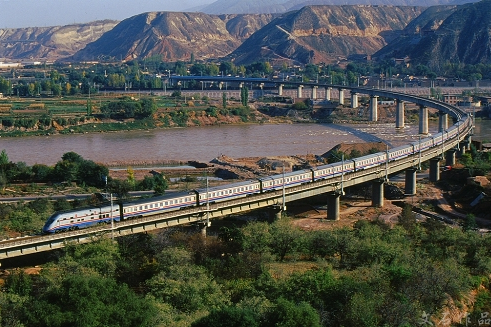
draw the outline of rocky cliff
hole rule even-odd
[[[218,16],[199,13],[159,12],[151,12],[132,17],[123,21],[99,39],[77,53],[72,59],[77,60],[86,60],[98,57],[111,57],[119,59],[129,59],[150,57],[154,55],[162,55],[163,59],[171,61],[180,60],[189,60],[192,54],[198,59],[218,58],[227,55],[238,47],[246,38],[273,19],[272,15],[226,15]]]
[[[377,5],[400,6],[421,6],[425,7],[439,5],[457,5],[472,2],[476,2],[476,0],[242,0],[238,1],[226,0],[217,0],[211,4],[202,8],[203,12],[210,14],[237,13],[282,13],[294,10],[298,10],[306,6],[315,5]]]
[[[290,59],[300,63],[337,61],[339,57],[347,57],[354,54],[373,54],[385,46],[389,41],[393,39],[408,25],[410,21],[419,16],[424,9],[424,7],[359,6],[310,6],[286,14],[274,20],[249,38],[236,50],[229,56],[239,63],[247,63],[266,58],[270,60],[277,60]]]
[[[377,56],[401,57],[406,56],[410,57],[414,64],[419,63],[426,64],[433,68],[440,67],[443,63],[448,62],[473,64],[482,63],[491,63],[491,11],[491,0],[484,0],[477,3],[453,7],[444,7],[437,13],[430,13],[427,17],[434,17],[426,21],[419,19],[420,25],[416,21],[407,29],[407,33],[399,38],[377,53]],[[416,26],[419,28],[409,28]]]
[[[38,59],[55,60],[72,55],[79,50],[85,47],[87,44],[96,40],[102,35],[113,28],[118,23],[115,21],[103,20],[105,21],[98,21],[87,24],[77,24],[64,26],[6,29],[0,29],[0,58],[17,59],[30,59],[34,58]]]

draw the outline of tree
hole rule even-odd
[[[247,107],[248,103],[248,99],[249,95],[248,88],[245,86],[244,85],[241,89],[241,102],[244,107]]]
[[[242,227],[243,241],[243,247],[244,251],[248,251],[263,254],[270,252],[271,235],[269,229],[269,224],[264,222],[254,222],[250,223],[243,228]]]
[[[122,200],[129,198],[129,192],[133,190],[134,186],[130,184],[130,182],[126,180],[123,181],[118,179],[111,179],[111,180],[108,184],[108,185],[110,192],[117,194],[118,198]]]
[[[65,256],[61,258],[60,263],[61,267],[71,267],[71,269],[76,265],[92,270],[105,277],[114,277],[120,256],[117,244],[112,241],[114,240],[107,238],[99,238],[90,243],[79,245],[81,244],[68,244],[64,249]]]
[[[9,159],[8,154],[7,156],[6,150],[2,150],[2,152],[0,154],[0,167],[4,167],[5,166],[10,162]]]
[[[153,178],[154,178],[154,192],[156,195],[160,195],[164,194],[166,189],[168,188],[168,184],[166,179],[165,178],[162,174],[155,174]]]
[[[260,327],[258,320],[259,320],[251,310],[247,309],[240,308],[234,307],[226,307],[222,309],[213,309],[209,315],[200,319],[192,324],[191,327]]]
[[[413,230],[415,225],[416,225],[416,217],[414,213],[412,211],[412,206],[408,204],[404,206],[400,216],[398,217],[398,221],[407,231],[411,231]]]
[[[205,268],[189,263],[190,258],[186,251],[173,251],[172,255],[158,255],[161,271],[146,282],[150,294],[160,301],[170,304],[176,309],[183,312],[192,312],[208,308],[218,307],[229,302],[228,298],[223,292],[220,286],[207,271]]]
[[[23,310],[21,321],[27,326],[53,327],[57,326],[90,327],[104,326],[111,327],[155,326],[155,321],[157,314],[157,310],[154,304],[149,300],[140,298],[125,285],[118,285],[112,278],[102,278],[98,274],[82,273],[76,273],[64,276],[59,284],[53,284],[48,280],[44,280],[46,285],[36,296],[30,297]]]
[[[134,186],[136,182],[135,178],[135,174],[134,170],[130,165],[127,169],[127,180],[130,185]]]
[[[466,231],[473,230],[477,228],[478,227],[475,216],[472,214],[468,214],[467,216],[466,214],[465,220],[463,226],[463,230]]]
[[[225,110],[227,106],[227,96],[226,92],[223,92],[222,95],[222,105]]]
[[[314,308],[307,302],[301,302],[297,304],[281,298],[276,301],[276,306],[267,313],[265,321],[261,326],[294,327],[303,327],[307,326],[312,327],[320,327],[320,317]]]
[[[283,261],[286,255],[295,252],[299,247],[302,240],[302,233],[299,229],[292,225],[291,221],[287,219],[282,219],[277,221],[272,224],[270,229],[271,237],[271,241],[270,245],[273,253],[279,256],[280,261]]]

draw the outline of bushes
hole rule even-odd
[[[101,108],[101,112],[104,117],[118,119],[136,118],[140,119],[144,118],[149,117],[155,112],[157,108],[154,100],[149,98],[145,98],[140,101],[134,101],[129,99],[125,99],[115,102],[111,102],[104,104]]]

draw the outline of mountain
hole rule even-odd
[[[458,6],[434,6],[428,8],[419,16],[412,21],[405,27],[400,36],[393,40],[386,46],[374,54],[374,57],[382,59],[387,58],[402,58],[409,55],[411,53],[417,48],[421,50],[418,45],[424,35],[428,33],[432,33],[439,28],[442,23],[446,19],[457,10]]]
[[[106,32],[112,29],[118,23],[115,21],[106,20],[83,24],[77,24],[62,26],[7,29],[0,29],[0,58],[19,59],[29,59],[34,58],[38,59],[55,60],[72,55],[79,50],[85,47],[87,44],[96,40]]]
[[[296,11],[290,12],[272,21],[249,38],[228,57],[234,59],[237,64],[254,62],[266,58],[271,61],[289,59],[293,60],[299,63],[320,62],[329,62],[336,61],[340,57],[363,54],[371,55],[385,46],[390,40],[395,38],[410,22],[421,14],[424,7],[363,6],[358,6],[308,6]]]
[[[110,31],[106,33],[98,40],[88,45],[82,50],[76,53],[71,60],[88,60],[101,57],[111,57],[124,59],[143,58],[161,54],[165,60],[189,60],[192,54],[198,59],[203,59],[223,57],[231,52],[253,33],[272,20],[273,16],[269,14],[251,15],[209,15],[202,13],[152,12],[134,16],[122,21]]]
[[[246,13],[281,13],[293,10],[298,10],[306,6],[315,5],[376,5],[399,6],[421,6],[426,7],[438,5],[459,5],[471,2],[475,2],[478,0],[242,0],[238,1],[226,0],[217,0],[217,1],[201,9],[204,13],[212,14],[235,13],[235,14]]]
[[[415,63],[420,63],[435,67],[447,62],[472,64],[485,63],[491,63],[491,15],[491,0],[483,0],[474,4],[468,4],[440,11],[440,19],[429,20],[426,24],[420,23],[421,30],[410,30],[406,35],[399,38],[377,53],[376,56],[383,57],[401,57],[408,56]]]

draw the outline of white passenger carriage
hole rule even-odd
[[[192,193],[171,193],[171,194],[149,198],[122,204],[122,213],[123,219],[128,219],[157,214],[168,211],[178,210],[189,207],[195,206],[197,205],[196,194]]]
[[[261,186],[261,192],[265,192],[277,190],[283,188],[283,184],[285,188],[297,186],[306,183],[312,182],[312,171],[305,169],[301,170],[265,177],[259,179]]]
[[[198,197],[198,201],[199,205],[203,205],[207,203],[210,203],[231,200],[231,199],[243,197],[253,194],[260,193],[260,185],[259,181],[255,180],[248,181],[242,182],[239,183],[213,187],[207,189],[203,188],[195,190],[195,192]]]
[[[413,154],[414,152],[414,147],[411,143],[411,145],[405,145],[393,148],[388,151],[389,157],[389,161],[393,161],[401,159]]]
[[[380,165],[381,164],[386,162],[387,158],[387,154],[384,152],[378,152],[380,153],[371,154],[361,157],[352,159],[355,165],[355,169],[356,171],[361,170],[372,168]]]

